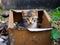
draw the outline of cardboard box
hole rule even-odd
[[[17,45],[51,45],[50,32],[52,30],[47,31],[49,30],[43,31],[42,30],[40,31],[33,32],[35,31],[32,32],[27,30],[20,30],[14,29],[10,29],[8,30],[9,36],[9,40],[11,45],[12,39],[11,37],[15,38],[14,39],[14,43],[12,44]],[[39,8],[37,13],[38,13],[39,20],[37,21],[42,20],[39,22],[41,23],[40,28],[47,28],[51,27],[50,24],[50,18],[47,12],[45,11],[47,10],[41,10]],[[12,28],[14,27],[14,23],[15,21],[20,22],[18,21],[22,20],[22,14],[21,16],[22,12],[22,11],[26,11],[25,12],[29,10],[10,10],[9,19],[9,26],[7,27]],[[13,34],[13,36],[10,35]],[[16,16],[15,17],[15,15],[16,15]],[[41,17],[40,18],[40,16],[41,16]],[[43,19],[41,19],[41,18],[42,18]]]

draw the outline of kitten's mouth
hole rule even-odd
[[[28,26],[32,25],[32,23],[27,25],[30,25]]]

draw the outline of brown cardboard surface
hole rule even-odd
[[[47,31],[37,32],[31,32],[27,30],[21,30],[19,31],[15,29],[16,30],[13,30],[14,43],[14,45],[51,45],[50,32],[51,31]],[[7,30],[9,31],[9,36],[11,36],[12,32],[11,34],[12,30]],[[11,42],[11,39],[10,40]]]
[[[13,30],[9,29],[8,28],[9,36],[9,37],[11,37],[11,34],[13,34],[14,40],[14,45],[51,45],[50,33],[50,29],[48,32],[46,29],[46,31],[32,32],[31,32],[27,30],[23,30],[11,29]],[[50,27],[50,21],[49,23],[50,19],[50,18],[48,14],[45,10],[39,10],[37,11],[42,11],[44,13],[42,15],[44,16],[38,18],[42,18],[41,21],[42,19],[42,23],[40,22],[41,23],[40,28],[46,28]],[[10,10],[9,21],[9,26],[7,27],[12,28],[14,27],[14,22],[16,21],[20,22],[18,21],[21,19],[22,20],[21,16],[20,18],[18,17],[20,16],[17,16],[19,19],[17,20],[16,17],[15,17],[13,16],[17,14],[13,14],[13,11],[17,12],[15,13],[20,12],[25,11],[25,12],[29,10],[12,10],[14,11]],[[9,39],[10,43],[11,42],[11,38],[10,38]]]

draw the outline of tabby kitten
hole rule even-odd
[[[22,13],[23,17],[23,19],[25,27],[28,28],[37,28],[37,24],[38,14],[38,10],[36,9],[34,10],[22,11],[23,15]]]

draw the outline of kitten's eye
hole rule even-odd
[[[31,19],[34,20],[34,18]]]
[[[26,20],[23,21],[28,22]]]
[[[35,20],[34,21],[35,23]]]
[[[28,17],[27,20],[29,21]]]

